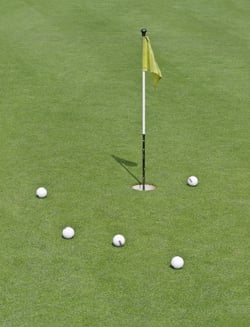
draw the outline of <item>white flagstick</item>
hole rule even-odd
[[[144,192],[145,188],[145,166],[146,156],[145,151],[146,143],[145,145],[146,131],[146,90],[146,86],[145,71],[142,71],[142,189]],[[142,37],[145,37],[146,35],[147,30],[143,28],[141,31],[142,35]]]
[[[142,37],[142,189],[144,192],[145,188],[145,169],[146,171],[145,164],[145,152],[146,144],[145,146],[146,132],[146,96],[145,91],[146,93],[146,88],[145,71],[150,71],[153,75],[154,73],[153,77],[154,85],[156,85],[159,79],[162,77],[161,72],[156,61],[155,60],[153,51],[151,47],[149,39],[146,36],[147,31],[146,27],[141,29]]]
[[[145,145],[146,131],[146,110],[145,84],[145,71],[143,71],[142,74],[142,189],[144,192],[145,188],[145,166],[146,156],[145,151],[146,143]]]

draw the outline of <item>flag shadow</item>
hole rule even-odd
[[[128,167],[136,167],[137,165],[137,163],[130,161],[127,160],[116,156],[115,155],[111,155],[111,156],[117,163],[121,165],[121,167],[125,169],[136,181],[137,183],[141,184],[141,181],[130,171]]]

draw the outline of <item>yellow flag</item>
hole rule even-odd
[[[143,37],[143,39],[142,62],[143,68],[142,66],[143,71],[148,71],[152,73],[153,83],[154,86],[156,86],[158,82],[162,77],[162,75],[159,67],[155,59],[154,55],[150,42],[149,38],[146,36]]]

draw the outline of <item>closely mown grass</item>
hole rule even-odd
[[[245,0],[223,1],[112,1],[30,1],[1,2],[0,21],[0,140],[0,205],[1,327],[21,326],[129,326],[133,327],[192,326],[249,326],[249,216],[250,212],[249,95],[249,2]],[[146,180],[158,186],[154,192],[136,192],[130,187],[141,179],[141,27],[146,27],[158,62],[164,76],[157,89],[153,89],[147,77]],[[186,265],[177,272],[169,267],[170,259],[177,254],[183,256]],[[123,233],[128,241],[123,248],[115,248],[110,244],[115,233]],[[68,225],[75,227],[75,238],[68,241],[61,239],[61,230]],[[49,190],[47,199],[36,199],[35,189],[43,185]],[[197,175],[200,182],[196,188],[187,187],[186,180],[189,175]]]

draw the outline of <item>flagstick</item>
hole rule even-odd
[[[145,140],[146,142],[146,122],[145,124],[146,119],[145,118],[146,114],[145,97],[145,73],[143,70],[142,75],[142,186],[143,192],[145,189],[145,167],[146,155],[145,150],[146,145]]]
[[[146,147],[146,96],[145,89],[146,91],[145,82],[145,71],[142,71],[142,190],[145,191],[145,174],[146,166],[145,168],[146,160],[146,151],[145,153]],[[147,30],[144,28],[142,30],[141,28],[142,37],[145,37],[146,35]]]

